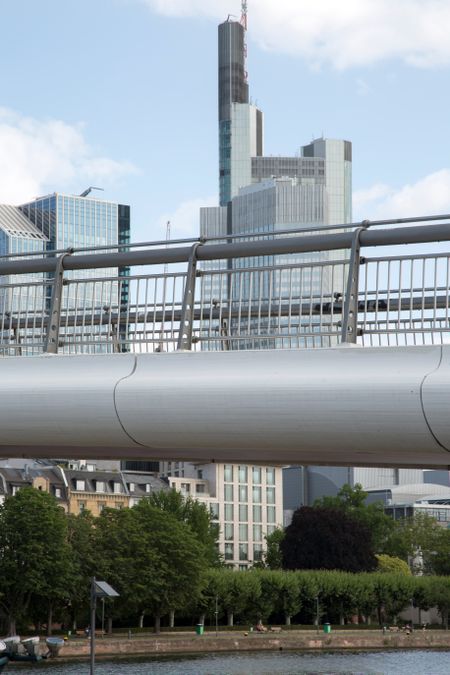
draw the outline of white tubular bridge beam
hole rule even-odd
[[[281,464],[308,464],[378,466],[450,467],[450,345],[437,346],[378,348],[337,347],[330,349],[218,352],[175,352],[171,353],[17,357],[7,357],[0,359],[0,456],[173,459]]]

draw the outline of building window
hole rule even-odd
[[[238,471],[238,477],[239,483],[247,483],[248,479],[248,471],[247,466],[239,466]]]
[[[224,500],[227,502],[232,502],[233,500],[233,485],[225,485],[224,488]]]
[[[273,533],[275,531],[276,527],[275,525],[268,525],[267,528],[267,535],[269,535]]]
[[[274,506],[268,506],[267,509],[267,522],[270,523],[275,523],[276,521],[276,511]]]
[[[248,500],[248,489],[246,485],[239,485],[239,501],[242,502],[247,502]]]
[[[239,564],[238,568],[240,572],[241,571],[247,571],[248,569],[248,565],[244,564]]]
[[[253,467],[252,474],[253,472],[253,483],[256,484],[261,484],[261,467]]]
[[[234,547],[233,543],[225,543],[224,552],[225,561],[226,560],[233,560],[234,558]]]
[[[239,546],[239,559],[240,561],[244,561],[248,560],[248,544],[244,543],[240,543]]]
[[[213,520],[218,520],[219,518],[219,505],[217,502],[213,502],[208,506],[210,506],[210,510],[211,516]]]
[[[253,556],[254,562],[258,562],[262,560],[263,554],[262,544],[254,544],[253,551]]]
[[[182,483],[181,482],[180,487],[181,492],[188,493],[190,493],[190,484],[188,483]]]
[[[203,484],[196,484],[196,492],[197,494],[201,494],[205,493],[205,485]]]
[[[203,470],[199,470],[201,469],[197,470],[197,478],[199,479],[203,479]]]
[[[227,482],[233,482],[233,466],[231,465],[224,465],[224,481]]]
[[[100,515],[106,507],[106,503],[100,502],[98,505],[98,509]]]
[[[239,527],[239,541],[243,542],[247,542],[248,540],[248,525],[246,524],[240,524]]]
[[[129,483],[129,490],[130,492],[134,492],[135,490],[135,483]]]
[[[82,513],[86,508],[86,503],[82,501],[78,503],[79,509],[79,513]]]
[[[224,538],[227,540],[233,540],[234,538],[234,525],[231,523],[225,523],[224,528]]]
[[[247,522],[248,520],[248,509],[247,505],[241,504],[239,506],[239,521],[242,522]]]
[[[253,518],[254,522],[261,523],[262,521],[262,507],[254,504],[253,509]]]
[[[234,517],[234,512],[233,514],[234,509],[233,504],[225,504],[224,507],[224,520],[227,521],[233,521]]]
[[[266,470],[266,481],[267,485],[275,485],[275,468],[273,467],[267,467]]]
[[[262,525],[258,524],[254,524],[253,527],[253,540],[256,542],[261,542],[262,540]]]
[[[121,483],[117,482],[114,482],[113,487],[114,485],[114,494],[121,494],[122,492],[122,487]]]
[[[146,485],[145,483],[145,491],[146,493],[150,493],[151,491],[151,485],[147,483]]]
[[[261,504],[262,490],[260,486],[253,486],[252,492],[253,496],[253,502],[257,504]]]
[[[85,489],[85,481],[83,480],[76,480],[76,490],[79,491],[84,491]]]
[[[12,486],[12,496],[15,496],[19,490],[20,488],[17,486]]]
[[[61,488],[55,488],[55,497],[57,498],[61,498]]]
[[[105,492],[105,483],[102,481],[96,481],[96,492]]]
[[[273,487],[267,487],[266,490],[266,495],[267,503],[270,504],[275,504],[275,488]]]

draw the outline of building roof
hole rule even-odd
[[[130,495],[135,497],[148,496],[149,492],[145,486],[150,485],[150,493],[169,489],[168,482],[150,474],[127,472],[122,472],[124,482],[125,482]],[[129,487],[130,483],[134,484],[134,490],[130,492]]]
[[[126,485],[120,472],[108,471],[92,471],[84,469],[74,470],[65,469],[64,471],[70,488],[73,491],[77,491],[76,486],[76,481],[81,480],[85,482],[85,487],[83,492],[88,492],[97,493],[97,481],[104,483],[105,489],[101,491],[105,494],[128,494]],[[114,493],[113,483],[119,483],[121,486],[121,493]]]
[[[0,204],[0,228],[9,236],[38,240],[45,242],[47,239],[20,210],[19,208],[11,205]]]
[[[383,492],[390,493],[390,504],[412,504],[419,501],[424,502],[431,500],[441,499],[443,500],[450,499],[450,488],[442,485],[429,483],[418,483],[412,484],[382,487],[365,490],[371,495]]]

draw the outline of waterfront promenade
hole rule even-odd
[[[253,633],[245,631],[221,632],[216,636],[214,631],[198,636],[193,632],[179,632],[155,635],[149,634],[132,636],[130,640],[125,634],[101,637],[96,640],[96,657],[123,656],[140,656],[162,654],[180,654],[212,652],[306,650],[353,650],[420,649],[450,649],[450,631],[438,630],[417,630],[409,635],[401,632],[384,634],[382,630],[344,630],[340,629],[328,634],[321,633],[317,634],[316,630],[287,630],[275,633]],[[61,653],[61,658],[86,658],[89,654],[89,641],[82,638],[69,639]]]

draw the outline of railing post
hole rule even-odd
[[[55,271],[55,275],[52,290],[51,304],[49,317],[46,336],[44,344],[44,353],[57,354],[59,345],[59,337],[62,301],[62,291],[64,283],[64,259],[72,253],[70,249],[58,258]]]
[[[195,289],[197,265],[197,248],[203,244],[198,242],[192,246],[189,259],[185,288],[181,313],[179,334],[177,346],[177,350],[191,350],[192,345],[193,315],[195,295]]]
[[[349,267],[349,271],[343,311],[341,334],[341,343],[352,343],[356,344],[357,339],[358,301],[359,279],[359,270],[362,259],[360,255],[360,236],[361,232],[365,231],[369,225],[369,221],[363,221],[362,226],[356,229],[353,237]]]

